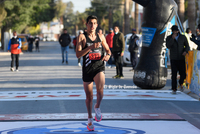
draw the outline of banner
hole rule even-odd
[[[193,57],[193,62],[194,60],[193,64],[193,68],[191,81],[190,88],[191,92],[195,93],[196,94],[200,97],[200,78],[199,80],[200,74],[200,51],[196,50],[194,50]]]

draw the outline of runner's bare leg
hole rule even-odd
[[[103,97],[103,91],[105,83],[105,76],[103,72],[99,72],[94,78],[94,81],[96,85],[97,95],[97,101],[95,107],[95,108],[99,108],[100,106],[101,101]]]
[[[92,118],[92,111],[93,97],[93,82],[83,82],[85,92],[86,96],[86,102],[85,100],[86,104],[86,105],[88,113],[88,118]]]

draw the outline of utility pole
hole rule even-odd
[[[139,33],[138,20],[139,11],[139,7],[138,3],[135,2],[135,24],[136,32]]]

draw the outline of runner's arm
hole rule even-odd
[[[103,57],[102,61],[103,60],[104,61],[108,61],[111,55],[111,52],[108,45],[104,36],[102,36],[104,35],[100,36],[102,42],[102,46],[103,46],[105,50],[107,55]]]

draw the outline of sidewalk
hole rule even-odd
[[[0,47],[0,56],[6,55],[10,55],[10,52],[4,52]]]

